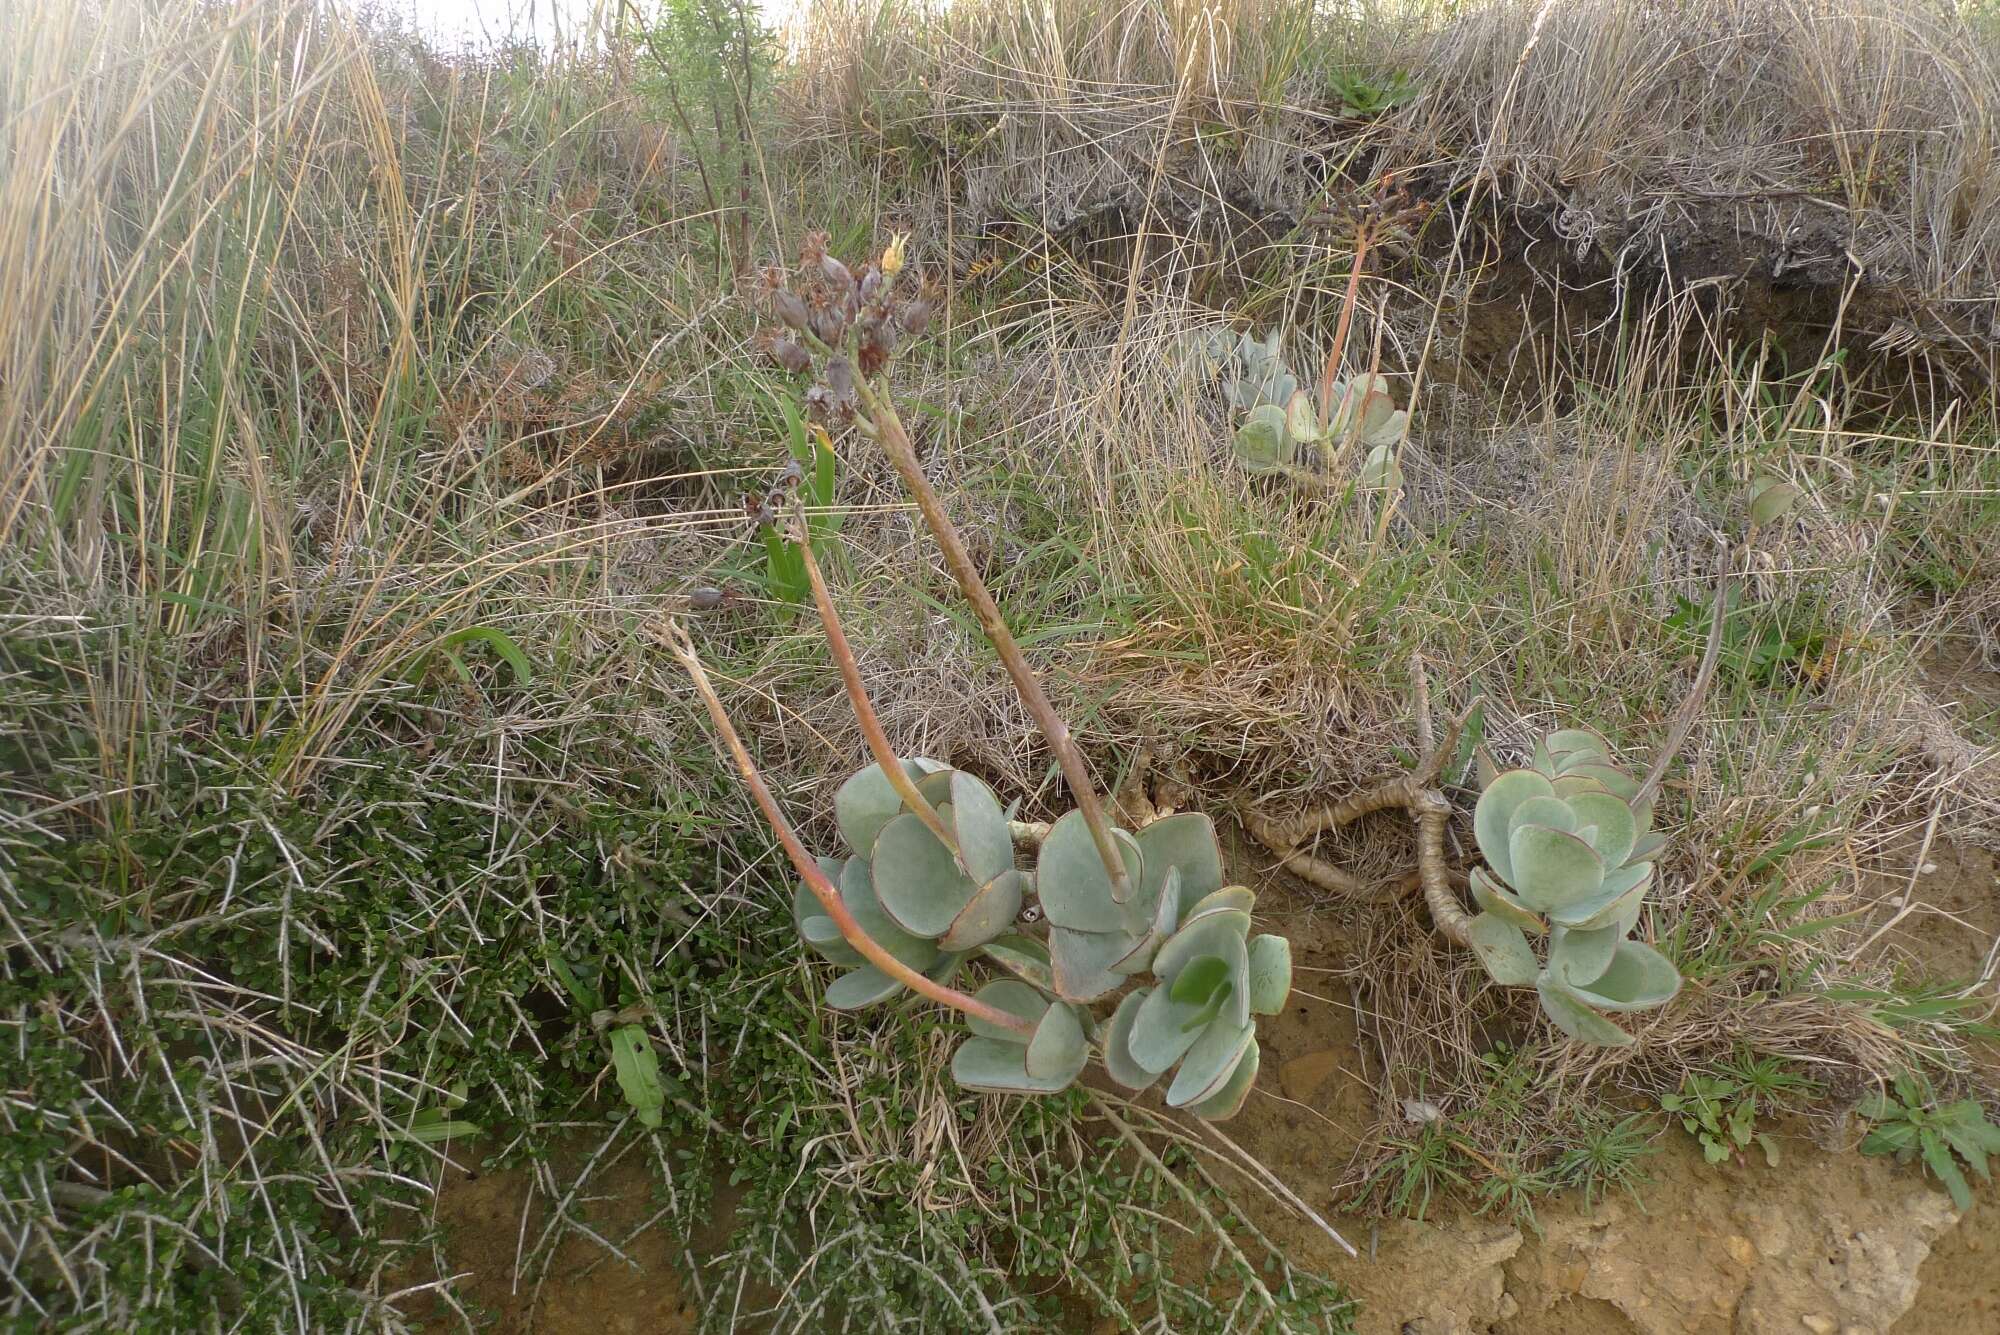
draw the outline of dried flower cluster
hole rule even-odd
[[[808,234],[794,276],[774,266],[763,271],[770,310],[784,328],[764,335],[772,362],[790,374],[805,374],[820,364],[819,381],[804,396],[809,417],[821,425],[845,425],[855,419],[859,405],[854,375],[871,378],[883,372],[905,340],[921,335],[929,326],[933,310],[915,266],[907,262],[904,237],[893,238],[879,261],[869,263],[857,277],[849,266],[826,251],[827,233]]]

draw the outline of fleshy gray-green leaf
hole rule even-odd
[[[1534,981],[1540,966],[1520,927],[1490,912],[1482,912],[1471,919],[1467,929],[1469,944],[1493,981],[1504,986],[1524,986]]]
[[[1564,989],[1563,985],[1546,972],[1536,980],[1537,991],[1544,1011],[1559,1030],[1574,1040],[1605,1047],[1628,1047],[1635,1042],[1632,1036],[1582,1003]]]
[[[980,1037],[973,1037],[963,1041],[953,1056],[952,1071],[954,1079],[961,1087],[980,1092],[1011,1094],[1046,1094],[1059,1092],[1072,1083],[1070,1079],[1037,1078],[1026,1071],[1027,1046]]]
[[[1487,913],[1510,922],[1524,931],[1538,933],[1546,931],[1546,924],[1541,917],[1525,906],[1504,887],[1496,883],[1488,869],[1474,866],[1469,875],[1470,887],[1474,900]]]
[[[1554,796],[1554,790],[1548,779],[1532,770],[1519,769],[1500,772],[1486,785],[1476,805],[1474,817],[1476,843],[1489,865],[1503,882],[1514,886],[1509,836],[1515,810],[1524,802],[1533,798]]]
[[[1047,998],[1026,983],[1012,977],[989,981],[974,994],[976,999],[1031,1023],[1038,1024],[1051,1004]],[[976,1016],[967,1015],[966,1021],[975,1036],[989,1040],[1025,1047],[1026,1039],[1010,1030],[996,1026]]]
[[[974,882],[985,884],[1014,867],[1014,849],[1005,811],[989,787],[975,776],[955,770],[951,776],[952,833],[957,840],[965,868]]]
[[[1247,911],[1227,909],[1194,918],[1158,949],[1153,966],[1156,976],[1171,984],[1190,961],[1205,956],[1219,956],[1229,963],[1231,977],[1242,977],[1247,966],[1247,934],[1251,919]]]
[[[1126,1049],[1136,1066],[1156,1074],[1167,1070],[1188,1051],[1205,1031],[1193,1025],[1206,1007],[1206,999],[1187,1003],[1174,1003],[1166,986],[1148,990],[1131,1023]]]
[[[857,857],[849,860],[843,871],[840,883],[841,898],[862,931],[904,964],[921,971],[931,966],[939,955],[938,946],[932,940],[909,933],[879,903],[869,862]]]
[[[1018,918],[1023,901],[1026,878],[1023,872],[1008,868],[975,893],[937,944],[943,950],[969,950],[982,945],[1006,931]]]
[[[1576,929],[1557,926],[1552,929],[1548,969],[1559,979],[1572,987],[1585,987],[1603,975],[1611,965],[1617,946],[1624,934],[1615,924],[1595,929]]]
[[[885,824],[877,838],[872,866],[875,894],[891,918],[909,934],[936,939],[946,933],[978,887],[958,869],[956,859],[914,813],[905,812]]]
[[[1605,866],[1591,846],[1573,834],[1546,826],[1516,824],[1510,836],[1510,853],[1513,875],[1507,878],[1523,902],[1532,909],[1547,911],[1583,901],[1598,893],[1604,882]]]
[[[1076,1014],[1069,1006],[1057,1003],[1048,1007],[1026,1049],[1024,1068],[1028,1075],[1037,1080],[1059,1081],[1065,1086],[1080,1074],[1088,1058],[1088,1043]]]
[[[1136,943],[1133,937],[1121,932],[1106,933],[1080,932],[1053,925],[1050,931],[1050,952],[1055,990],[1066,999],[1080,1003],[1097,1000],[1115,990],[1127,980],[1125,976],[1111,967],[1130,953]]]
[[[985,943],[982,953],[1020,979],[1045,992],[1053,992],[1055,987],[1049,949],[1042,943],[1026,936],[1009,934]]]
[[[1205,813],[1183,812],[1158,820],[1138,830],[1134,837],[1144,857],[1143,903],[1150,913],[1170,868],[1180,871],[1180,889],[1183,903],[1192,903],[1221,888],[1225,880],[1214,823]]]
[[[1248,1003],[1251,1012],[1268,1016],[1276,1015],[1281,1011],[1288,996],[1292,979],[1292,955],[1289,939],[1271,934],[1261,934],[1249,941],[1247,953]]]
[[[1254,1038],[1222,1088],[1206,1099],[1190,1104],[1186,1110],[1198,1117],[1211,1122],[1222,1121],[1234,1116],[1240,1110],[1255,1082],[1261,1063],[1261,1046]]]
[[[902,803],[880,766],[872,764],[850,776],[836,793],[834,801],[836,823],[847,846],[858,856],[869,857],[881,828],[902,811]],[[914,779],[946,768],[941,762],[925,758],[910,758],[902,761],[907,775]]]
[[[1103,1061],[1107,1074],[1121,1086],[1135,1091],[1147,1088],[1157,1080],[1161,1071],[1148,1070],[1135,1059],[1130,1050],[1132,1032],[1140,1008],[1152,992],[1142,988],[1128,993],[1120,1000],[1105,1031]]]
[[[1072,811],[1059,818],[1052,826],[1038,853],[1036,883],[1043,910],[1052,924],[1087,932],[1121,932],[1131,927],[1124,909],[1112,896],[1110,880],[1081,812]],[[1144,859],[1135,843],[1119,842],[1128,875],[1136,885],[1144,885]]]
[[[865,963],[833,980],[824,994],[827,1005],[839,1010],[857,1010],[876,1004],[903,991],[903,985],[869,964]]]
[[[1254,1026],[1247,1025],[1237,1028],[1217,1022],[1202,1029],[1200,1037],[1183,1058],[1165,1096],[1168,1106],[1181,1107],[1213,1098],[1223,1090],[1254,1041]]]
[[[1673,963],[1654,948],[1641,942],[1622,941],[1617,944],[1610,966],[1586,987],[1573,984],[1566,985],[1580,1002],[1595,1009],[1622,1012],[1640,1011],[1664,1005],[1676,995],[1683,981]]]

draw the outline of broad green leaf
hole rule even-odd
[[[1569,833],[1577,833],[1581,823],[1568,801],[1559,796],[1529,798],[1516,808],[1510,822],[1510,852],[1511,848],[1511,831],[1526,825],[1539,825]]]
[[[1181,969],[1168,990],[1176,1003],[1204,1004],[1217,988],[1229,979],[1229,965],[1219,956],[1207,956],[1190,961]]]
[[[623,1096],[642,1125],[650,1129],[658,1129],[662,1124],[665,1093],[661,1080],[657,1054],[644,1028],[636,1023],[615,1027],[609,1034],[615,1073]]]
[[[1649,889],[1654,868],[1652,863],[1636,863],[1608,872],[1597,894],[1574,903],[1560,906],[1549,911],[1552,923],[1576,928],[1593,929],[1623,922],[1627,931],[1637,921],[1642,903]]]
[[[1972,1193],[1949,1148],[1942,1138],[1926,1133],[1920,1137],[1921,1151],[1926,1164],[1946,1187],[1955,1206],[1962,1212],[1972,1209],[1973,1200]]]
[[[471,626],[446,634],[441,641],[441,647],[448,653],[468,643],[477,642],[489,646],[511,669],[517,685],[527,685],[533,680],[533,670],[529,659],[512,638],[496,628],[485,626]]]

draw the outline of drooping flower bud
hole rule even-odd
[[[821,272],[828,282],[841,291],[851,291],[855,283],[854,277],[846,265],[838,259],[829,254],[823,254],[820,259]]]
[[[921,336],[928,327],[932,316],[930,302],[920,298],[899,304],[895,317],[897,325],[911,337]]]
[[[809,323],[812,333],[824,343],[830,346],[838,346],[844,338],[848,322],[845,313],[836,307],[823,307],[812,312]]]
[[[784,370],[793,374],[798,374],[810,369],[812,359],[806,349],[793,340],[786,338],[779,338],[772,342],[770,350],[774,361]]]
[[[796,294],[784,289],[773,292],[772,303],[774,312],[785,325],[795,331],[806,330],[809,317],[808,307]]]

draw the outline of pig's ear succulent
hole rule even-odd
[[[1336,450],[1355,439],[1367,451],[1356,482],[1365,490],[1395,491],[1403,483],[1395,454],[1407,427],[1409,412],[1396,408],[1385,377],[1365,375],[1334,382],[1331,419],[1322,422],[1313,396],[1283,364],[1277,330],[1259,342],[1246,334],[1232,346],[1219,339],[1209,350],[1222,363],[1225,398],[1242,419],[1234,438],[1234,453],[1248,472],[1286,474],[1325,482],[1314,470],[1325,468],[1326,447]]]
[[[1575,1040],[1609,1046],[1627,1046],[1634,1040],[1601,1014],[1662,1006],[1677,993],[1681,978],[1672,963],[1652,947],[1629,939],[1655,877],[1655,859],[1666,841],[1651,832],[1651,806],[1635,806],[1641,786],[1612,761],[1609,745],[1593,731],[1568,728],[1540,740],[1528,768],[1499,772],[1488,781],[1474,811],[1475,838],[1486,865],[1471,872],[1471,891],[1481,910],[1466,933],[1476,954],[1495,982],[1512,986],[1535,985],[1552,1023]],[[1546,963],[1538,963],[1528,937],[1549,935]]]
[[[908,933],[881,907],[868,861],[857,857],[843,859],[819,858],[821,868],[839,889],[841,900],[863,931],[902,963],[938,982],[948,981],[963,961],[964,954],[942,950],[936,941]],[[794,899],[794,924],[801,938],[822,957],[837,965],[852,966],[827,988],[824,999],[836,1009],[860,1009],[902,994],[905,987],[862,959],[858,951],[845,941],[832,919],[826,915],[817,899],[801,884]]]
[[[967,1019],[973,1035],[960,1045],[952,1060],[953,1078],[965,1088],[994,1093],[1043,1094],[1059,1092],[1071,1085],[1087,1063],[1090,1048],[1078,1012],[1063,1002],[1054,1002],[1019,979],[998,979],[981,988],[975,997],[1033,1025],[1029,1037],[973,1017]]]
[[[1242,887],[1225,887],[1196,902],[1177,931],[1157,951],[1152,968],[1156,984],[1123,997],[1105,1034],[1105,1066],[1112,1079],[1134,1090],[1148,1087],[1173,1070],[1165,1101],[1213,1121],[1233,1116],[1241,1107],[1261,1062],[1253,1016],[1277,1014],[1290,990],[1290,943],[1277,936],[1248,937],[1253,893]]]

